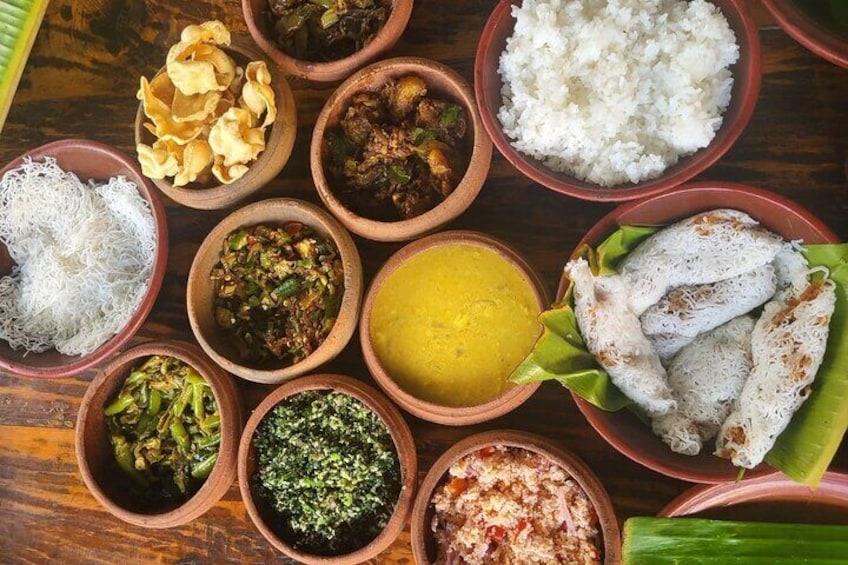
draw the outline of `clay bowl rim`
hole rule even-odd
[[[442,482],[450,467],[462,457],[490,446],[501,445],[526,449],[549,459],[564,469],[578,484],[589,499],[597,514],[604,555],[604,564],[617,565],[621,557],[621,533],[611,498],[600,480],[587,464],[577,456],[546,437],[523,431],[505,429],[488,431],[472,435],[454,444],[439,457],[427,473],[421,484],[413,507],[410,530],[412,550],[416,563],[430,563],[426,540],[431,535],[430,526],[425,520],[435,490]]]
[[[668,504],[657,514],[661,517],[677,517],[690,515],[721,507],[725,507],[752,502],[808,502],[814,499],[819,502],[848,509],[848,475],[839,472],[827,471],[815,491],[806,485],[794,482],[779,472],[736,483],[725,483],[713,485],[701,485],[690,488]]]
[[[138,526],[155,529],[171,528],[185,524],[206,513],[225,495],[236,476],[237,451],[242,429],[243,411],[240,395],[231,377],[211,361],[196,345],[176,340],[162,340],[142,343],[114,357],[95,378],[88,387],[82,400],[76,423],[75,436],[75,453],[82,479],[91,494],[110,514],[125,522]],[[129,375],[129,366],[140,359],[155,355],[167,355],[179,359],[193,367],[209,383],[219,409],[221,437],[219,456],[211,472],[199,490],[190,498],[172,510],[159,513],[148,513],[129,510],[112,499],[100,485],[89,462],[88,453],[89,447],[98,439],[87,437],[86,424],[92,412],[103,407],[93,405],[95,396],[105,387],[111,388],[106,398],[112,398]],[[103,441],[107,441],[103,428]]]
[[[238,482],[241,495],[251,520],[266,540],[275,548],[291,558],[308,565],[351,565],[362,562],[377,555],[389,546],[402,531],[410,512],[417,488],[418,459],[413,437],[408,425],[400,412],[385,395],[373,387],[353,377],[330,373],[322,373],[308,376],[283,384],[270,393],[256,408],[245,426],[239,443],[238,458]],[[308,390],[324,390],[340,392],[358,400],[379,416],[392,438],[401,470],[402,486],[391,517],[381,533],[365,546],[351,553],[334,556],[323,556],[301,552],[280,537],[266,524],[255,502],[250,483],[254,465],[252,461],[252,441],[258,427],[270,411],[286,398]]]
[[[214,184],[218,180],[212,177],[209,185],[198,185],[192,182],[186,187],[174,187],[171,179],[147,179],[164,194],[181,205],[202,210],[212,210],[226,208],[258,191],[277,176],[287,164],[293,150],[297,131],[297,110],[293,92],[283,73],[249,45],[237,39],[228,46],[218,46],[242,66],[248,61],[264,61],[272,75],[272,82],[278,114],[266,133],[266,146],[258,158],[249,165],[248,171],[244,176],[230,184]],[[141,143],[152,143],[156,138],[142,126],[148,120],[143,110],[143,104],[139,102],[134,122],[134,140],[135,146]],[[166,71],[163,65],[153,76],[157,76]]]
[[[335,90],[323,107],[315,122],[310,149],[310,165],[313,181],[323,203],[349,230],[367,239],[389,242],[405,241],[433,231],[461,215],[474,201],[485,183],[491,163],[492,143],[484,128],[471,85],[459,74],[444,64],[421,57],[397,57],[380,61],[364,68],[349,78]],[[423,214],[407,220],[385,221],[371,219],[360,215],[349,209],[335,194],[331,186],[331,179],[324,173],[323,143],[331,115],[341,106],[347,107],[355,94],[372,89],[374,84],[383,84],[387,78],[411,73],[421,75],[432,73],[443,77],[449,84],[450,93],[438,92],[439,96],[447,98],[463,106],[471,119],[469,131],[473,137],[470,141],[472,149],[463,177],[450,195],[443,201]]]
[[[791,0],[763,0],[764,6],[775,19],[783,30],[802,46],[818,56],[840,67],[848,68],[848,33],[842,37],[835,31],[817,21],[798,6],[796,2]]]
[[[359,327],[360,341],[365,363],[370,373],[382,390],[406,411],[424,420],[442,425],[461,426],[481,423],[507,414],[526,402],[540,386],[540,382],[512,386],[493,400],[474,406],[452,407],[438,404],[420,399],[403,389],[380,363],[370,337],[371,312],[377,295],[388,278],[412,257],[434,248],[458,244],[476,246],[495,253],[512,265],[534,291],[541,313],[549,304],[544,285],[530,263],[508,244],[492,236],[479,232],[467,230],[453,230],[431,235],[408,244],[396,252],[383,264],[368,288],[362,310]]]
[[[278,384],[306,373],[335,358],[344,348],[355,333],[363,294],[363,269],[359,253],[350,234],[332,215],[314,204],[293,198],[272,198],[247,205],[232,212],[219,222],[204,239],[194,257],[189,273],[186,291],[186,303],[190,326],[195,338],[206,353],[222,369],[244,379],[262,384]],[[284,219],[292,209],[309,217],[310,221],[302,222],[309,227],[330,237],[338,249],[341,256],[344,273],[345,287],[339,314],[330,332],[318,348],[307,357],[297,363],[273,369],[256,368],[232,360],[216,350],[206,338],[206,332],[201,328],[196,311],[201,308],[212,308],[213,304],[198,304],[197,287],[204,284],[212,284],[208,279],[208,273],[199,273],[199,264],[213,254],[218,258],[221,243],[227,235],[238,228],[260,224],[281,225],[292,219]],[[263,209],[272,210],[275,219],[266,221],[254,221],[255,212],[261,214]]]
[[[149,181],[142,173],[137,162],[120,151],[104,143],[80,138],[69,138],[45,144],[26,152],[13,160],[0,170],[0,178],[9,170],[18,167],[27,156],[41,161],[46,156],[60,156],[67,151],[81,150],[92,155],[92,159],[98,158],[112,161],[126,169],[115,174],[123,174],[138,186],[139,193],[150,205],[156,237],[155,252],[148,287],[138,307],[119,332],[112,336],[93,352],[87,355],[77,356],[77,360],[64,365],[41,367],[25,364],[0,357],[0,369],[18,376],[39,379],[54,379],[71,377],[103,362],[128,342],[141,328],[154,306],[164,279],[169,251],[169,239],[166,213],[158,194]],[[81,182],[88,182],[88,178],[81,178]],[[42,354],[32,353],[27,356],[36,356]],[[100,182],[108,179],[101,177]]]
[[[736,142],[749,123],[758,101],[762,78],[761,45],[758,26],[744,0],[727,0],[737,16],[743,23],[743,29],[732,28],[736,35],[745,37],[749,49],[740,50],[740,59],[735,65],[734,88],[742,98],[738,118],[730,122],[726,119],[734,100],[723,114],[724,120],[715,137],[708,146],[684,157],[658,177],[635,184],[625,184],[614,187],[604,187],[581,181],[570,175],[554,172],[536,160],[517,151],[503,131],[496,114],[501,105],[501,80],[496,70],[502,49],[494,47],[493,36],[505,26],[512,30],[513,22],[509,7],[520,0],[499,0],[483,29],[474,64],[475,91],[483,125],[500,153],[525,177],[551,190],[583,200],[603,202],[620,202],[653,196],[671,190],[701,173],[717,162]],[[751,69],[741,77],[743,67]]]
[[[575,247],[575,252],[587,244],[595,246],[621,225],[619,220],[643,209],[661,208],[667,201],[690,200],[693,195],[704,194],[715,203],[708,206],[697,206],[698,210],[732,207],[725,204],[728,196],[741,195],[756,200],[759,204],[775,208],[804,222],[821,236],[821,240],[833,243],[839,241],[838,236],[820,220],[807,210],[796,203],[775,193],[741,184],[715,181],[704,181],[685,184],[672,191],[649,198],[620,205],[600,219],[586,234]],[[657,460],[651,455],[645,455],[620,437],[616,430],[604,421],[605,413],[572,391],[571,395],[578,408],[592,427],[608,444],[631,460],[653,471],[672,478],[697,483],[713,484],[736,480],[738,470],[728,461],[726,470],[719,473],[693,469],[684,462],[697,461],[681,454],[671,455],[680,462],[672,466]],[[746,471],[745,481],[774,472],[766,463]],[[562,274],[557,291],[557,301],[561,300],[567,287],[567,278]],[[669,219],[664,225],[697,213],[695,208],[689,213]],[[658,438],[654,438],[659,446],[668,449]],[[759,214],[748,212],[755,219],[760,220]]]
[[[350,75],[373,59],[394,47],[405,31],[412,14],[414,0],[393,0],[391,12],[385,24],[363,48],[347,57],[332,62],[316,62],[297,59],[287,54],[277,47],[274,42],[268,39],[264,30],[265,25],[259,21],[264,19],[263,13],[257,14],[251,0],[242,0],[242,9],[249,32],[253,40],[266,55],[281,69],[288,74],[301,78],[317,82],[330,82],[340,80]]]

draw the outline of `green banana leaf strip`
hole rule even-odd
[[[831,323],[828,347],[810,396],[777,440],[765,461],[796,481],[815,488],[835,454],[848,427],[848,306],[848,244],[814,244],[805,246],[804,253],[811,266],[826,266],[837,287],[837,304]],[[518,384],[555,380],[598,408],[609,412],[627,408],[645,421],[644,416],[630,400],[613,385],[605,371],[597,365],[583,342],[573,309],[570,286],[562,301],[540,315],[543,332],[533,350],[511,375],[510,380]],[[586,258],[595,273],[602,275],[615,274],[618,261],[660,228],[623,226],[607,238],[597,249],[583,248],[577,254]]]
[[[754,565],[758,564],[779,565],[818,565],[845,564],[848,553],[848,526],[838,525],[793,524],[731,521],[691,518],[667,518],[637,517],[628,519],[624,524],[622,552],[623,565],[735,565]]]
[[[837,303],[831,321],[827,349],[809,397],[793,417],[791,423],[779,437],[766,459],[769,464],[783,472],[795,481],[815,487],[819,482],[836,452],[848,427],[848,243],[828,245],[807,245],[805,254],[811,265],[819,265],[829,268],[832,280],[836,283]]]

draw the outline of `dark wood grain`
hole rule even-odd
[[[37,382],[0,375],[0,563],[170,563],[201,564],[282,562],[281,558],[253,528],[234,484],[223,501],[191,525],[167,531],[148,531],[123,524],[100,508],[82,484],[74,457],[73,428],[80,400],[93,373],[62,381]],[[247,35],[238,1],[180,2],[176,0],[55,0],[50,4],[0,141],[0,164],[47,141],[70,137],[86,137],[106,142],[132,154],[138,76],[151,74],[161,66],[167,49],[186,24],[218,17],[236,33]],[[848,241],[848,72],[820,60],[795,43],[755,4],[764,50],[764,79],[761,97],[752,122],[733,149],[701,178],[731,180],[766,188],[801,202]],[[453,442],[483,429],[516,428],[543,434],[578,454],[596,471],[612,496],[619,518],[656,512],[689,485],[651,473],[615,452],[588,426],[562,387],[545,383],[529,402],[513,413],[488,424],[455,429],[431,424],[409,417],[419,453],[421,474]],[[509,241],[537,267],[552,295],[564,260],[579,239],[612,206],[583,202],[554,194],[520,176],[506,161],[496,154],[485,188],[470,209],[449,227],[484,231]],[[391,55],[425,55],[450,65],[470,80],[479,32],[495,0],[417,0],[409,29]],[[168,272],[154,311],[133,343],[163,337],[191,340],[184,300],[188,269],[201,239],[227,212],[200,212],[169,203],[168,213],[172,244]],[[281,175],[250,200],[290,195],[317,203],[308,168],[309,140],[315,117],[335,86],[294,81],[300,126],[293,156]],[[355,337],[342,356],[325,369],[369,380]],[[380,244],[357,239],[368,279],[399,245]],[[406,533],[375,563],[412,563]],[[250,409],[272,389],[240,382]],[[848,469],[848,449],[843,445],[833,465]]]

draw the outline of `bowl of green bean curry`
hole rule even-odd
[[[76,430],[76,451],[82,477],[93,496],[112,514],[128,523],[151,528],[165,528],[184,524],[203,514],[221,498],[235,478],[237,447],[243,424],[241,401],[231,377],[218,367],[196,346],[178,342],[151,342],[133,348],[116,357],[91,384],[82,402]]]

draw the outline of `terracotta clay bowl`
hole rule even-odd
[[[219,223],[203,241],[195,256],[188,278],[186,298],[189,321],[196,339],[207,354],[226,371],[248,380],[265,384],[277,384],[308,372],[336,357],[350,340],[355,330],[362,298],[363,285],[361,260],[351,236],[333,217],[317,206],[297,199],[280,198],[261,201],[236,210]],[[240,358],[229,336],[217,324],[214,318],[214,284],[210,277],[211,271],[219,260],[222,243],[228,234],[240,228],[260,224],[280,226],[289,221],[301,222],[322,236],[333,241],[340,252],[344,270],[344,292],[337,320],[323,343],[307,358],[292,365],[273,364],[253,365]]]
[[[799,43],[812,52],[828,61],[841,67],[848,68],[848,32],[841,32],[816,19],[800,6],[798,0],[763,0],[763,4],[786,32]]]
[[[459,244],[475,246],[494,252],[511,264],[533,289],[541,312],[549,303],[542,282],[529,263],[507,244],[493,237],[474,231],[447,231],[425,237],[407,245],[391,256],[376,275],[367,292],[360,321],[359,335],[366,366],[378,384],[393,400],[410,413],[425,420],[441,424],[458,426],[474,424],[490,420],[510,412],[528,400],[539,386],[539,382],[512,386],[495,399],[479,405],[462,407],[446,406],[420,399],[403,389],[382,365],[372,343],[370,333],[371,313],[377,296],[383,285],[393,273],[415,255],[437,247]]]
[[[738,483],[725,483],[717,485],[692,487],[660,511],[659,516],[664,517],[694,516],[708,518],[754,521],[825,524],[848,524],[848,475],[827,471],[816,489],[791,481],[780,473],[776,473]]]
[[[104,508],[121,520],[139,526],[158,529],[174,527],[188,523],[205,513],[221,499],[235,479],[238,443],[242,431],[243,413],[240,396],[232,378],[213,363],[197,346],[177,341],[146,342],[116,356],[91,383],[82,401],[77,421],[75,439],[76,454],[82,478],[91,493]],[[120,390],[131,369],[152,355],[167,355],[181,360],[194,368],[210,385],[219,409],[221,439],[218,458],[211,473],[198,491],[186,502],[151,509],[131,494],[131,481],[117,465],[107,434],[106,419],[103,410]]]
[[[502,81],[497,71],[500,57],[505,48],[507,38],[512,35],[515,21],[510,14],[512,5],[520,4],[521,0],[500,0],[485,26],[479,43],[474,66],[476,95],[484,125],[500,153],[525,176],[549,189],[580,199],[595,201],[623,201],[652,196],[669,190],[690,179],[714,164],[735,142],[745,128],[753,113],[759,95],[762,67],[758,26],[744,0],[715,0],[734,32],[740,48],[740,60],[731,68],[734,78],[731,102],[723,115],[723,122],[709,146],[681,159],[677,164],[667,169],[660,177],[635,184],[624,184],[612,187],[602,187],[547,168],[541,161],[525,155],[514,148],[502,128],[497,114],[502,104]]]
[[[327,208],[351,231],[365,238],[380,241],[404,241],[434,231],[463,213],[473,202],[485,182],[491,161],[492,144],[483,127],[470,85],[452,69],[434,61],[411,56],[380,61],[363,69],[344,82],[327,101],[317,119],[313,133],[310,154],[312,176],[319,195]],[[399,78],[414,73],[426,82],[429,95],[461,105],[465,109],[469,121],[464,150],[469,159],[464,175],[452,193],[434,208],[414,218],[394,221],[380,221],[364,217],[347,208],[335,193],[335,186],[341,181],[331,178],[324,168],[324,138],[327,131],[337,127],[355,95],[361,92],[379,90],[391,79]]]
[[[256,43],[273,62],[287,74],[319,82],[329,82],[343,79],[393,47],[401,37],[411,16],[414,0],[394,0],[390,15],[383,28],[360,50],[349,56],[339,60],[327,62],[316,62],[297,59],[283,52],[272,38],[270,24],[267,11],[269,0],[242,0],[242,8],[249,32]]]
[[[319,374],[302,378],[285,384],[274,390],[255,410],[246,424],[239,446],[238,465],[239,488],[250,517],[263,536],[277,549],[298,562],[310,565],[352,565],[365,562],[386,549],[397,537],[404,528],[416,491],[418,466],[415,445],[409,428],[397,408],[380,392],[356,379],[346,376],[331,374]],[[359,400],[380,417],[392,437],[400,465],[402,486],[391,517],[382,532],[368,544],[352,553],[335,556],[324,556],[305,553],[295,549],[277,528],[280,519],[252,486],[252,479],[256,466],[253,439],[258,427],[269,412],[285,399],[296,394],[311,390],[319,390],[340,392]]]
[[[787,199],[766,191],[732,183],[702,182],[683,185],[679,190],[620,206],[601,219],[584,237],[578,245],[596,246],[619,227],[625,225],[664,226],[703,211],[719,208],[731,208],[746,212],[768,229],[789,240],[802,240],[806,243],[838,243],[837,235],[802,207]],[[664,475],[687,481],[701,483],[717,483],[736,480],[738,470],[729,461],[712,455],[709,442],[700,454],[693,457],[674,453],[629,411],[607,412],[599,409],[572,393],[578,407],[595,430],[616,449],[637,463]],[[745,478],[753,478],[770,472],[770,468],[764,464],[746,472]],[[560,282],[557,299],[561,299],[569,282],[564,276]]]
[[[229,185],[219,184],[215,177],[205,184],[194,183],[181,187],[174,187],[170,178],[150,180],[156,187],[173,200],[191,208],[209,210],[229,207],[257,191],[274,179],[283,169],[292,153],[297,129],[297,115],[293,93],[283,73],[272,64],[265,61],[271,74],[277,110],[276,119],[265,132],[266,147],[256,160],[249,164],[248,173]],[[253,48],[234,42],[231,46],[222,48],[243,68],[250,61],[265,60]],[[148,120],[140,102],[134,123],[135,143],[151,145],[157,138],[142,126]],[[165,72],[164,66],[156,74]]]
[[[473,435],[453,445],[435,462],[421,483],[412,513],[410,530],[412,549],[416,563],[422,564],[433,563],[436,555],[436,544],[431,527],[434,510],[432,500],[435,490],[445,482],[449,468],[464,456],[490,446],[503,446],[523,448],[549,459],[567,472],[586,494],[597,513],[603,553],[603,564],[616,565],[620,562],[621,537],[618,523],[610,497],[597,477],[582,460],[545,437],[521,431],[505,430],[494,430]]]
[[[81,356],[68,356],[51,349],[41,353],[27,353],[23,350],[13,351],[5,341],[0,341],[0,370],[24,377],[52,379],[73,376],[100,363],[112,355],[131,339],[144,323],[156,300],[165,274],[168,254],[168,231],[165,211],[158,195],[148,180],[142,174],[136,161],[122,153],[102,143],[81,139],[68,139],[43,145],[15,159],[0,171],[0,177],[10,170],[20,166],[26,157],[39,161],[48,156],[56,159],[58,165],[65,170],[74,173],[85,183],[90,179],[106,182],[111,176],[122,175],[137,185],[140,194],[149,203],[153,217],[156,240],[156,251],[147,290],[138,308],[121,330],[92,353]],[[14,266],[5,246],[0,242],[0,275],[9,274]]]

